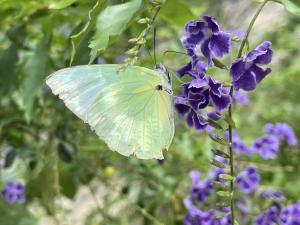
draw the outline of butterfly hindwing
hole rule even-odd
[[[156,86],[162,83],[161,77],[156,71],[147,69],[142,67],[131,66],[123,70],[119,71],[119,65],[99,65],[81,66],[73,67],[61,70],[48,77],[46,82],[53,92],[63,100],[68,108],[84,121],[89,124],[99,137],[104,140],[110,149],[127,156],[134,154],[137,158],[146,159],[155,158],[159,159],[163,158],[162,150],[168,148],[172,140],[174,133],[173,113],[171,96],[167,92],[157,90]]]

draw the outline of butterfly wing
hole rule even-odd
[[[172,104],[172,97],[164,91],[157,90],[156,86],[162,84],[162,76],[155,71],[147,69],[142,67],[130,66],[124,70],[119,71],[119,65],[109,65],[96,65],[72,67],[58,71],[48,77],[46,83],[52,90],[54,94],[59,96],[65,103],[67,107],[85,122],[89,124],[99,137],[104,140],[110,149],[126,156],[133,154],[139,159],[163,158],[162,149],[168,149],[174,134],[174,126]]]

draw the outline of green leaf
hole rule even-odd
[[[44,80],[47,75],[49,75],[50,69],[49,67],[50,61],[48,56],[52,37],[51,27],[51,23],[52,17],[49,17],[44,21],[43,26],[43,31],[44,35],[37,45],[35,50],[32,55],[24,65],[24,71],[25,77],[22,85],[23,105],[26,119],[29,120],[31,119],[31,114],[34,101],[35,98],[40,91],[44,83]]]
[[[6,168],[10,167],[13,163],[16,157],[16,155],[17,155],[15,150],[14,149],[10,149],[6,155],[5,157],[4,168]]]
[[[12,43],[8,48],[1,53],[0,54],[0,78],[1,76],[0,83],[0,97],[2,97],[8,94],[11,87],[14,83],[16,75],[16,65],[18,61],[19,58],[17,52],[18,54],[18,49],[16,45],[17,44]]]
[[[73,161],[73,154],[74,154],[76,150],[73,146],[69,144],[64,142],[65,143],[60,143],[58,146],[58,152],[59,158],[63,161],[67,163],[69,163]]]
[[[134,0],[129,2],[122,4],[115,5],[107,7],[99,16],[97,20],[96,28],[96,32],[89,46],[90,49],[91,47],[90,63],[93,62],[99,53],[107,48],[109,41],[110,37],[120,35],[128,26],[131,20],[135,17],[142,5],[142,0]]]
[[[62,0],[54,2],[53,2],[49,4],[49,9],[63,9],[69,6],[78,1],[79,0]]]
[[[293,14],[298,15],[300,15],[300,1],[298,0],[281,0],[282,4],[285,6],[286,10]]]
[[[107,1],[108,0],[98,0],[92,9],[89,11],[88,16],[88,21],[84,27],[80,32],[76,34],[71,36],[72,48],[72,52],[71,57],[70,64],[71,66],[73,62],[76,54],[77,49],[80,44],[85,38],[86,36],[89,32],[94,26],[98,15],[103,9]]]
[[[190,20],[197,18],[193,13],[190,8],[190,6],[186,1],[180,0],[167,0],[163,5],[159,15],[160,17],[169,23],[177,26],[181,28]]]

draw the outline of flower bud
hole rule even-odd
[[[143,18],[139,20],[138,21],[139,24],[148,24],[150,21],[150,19],[146,17],[147,18]]]
[[[136,43],[138,40],[138,38],[131,38],[133,39],[129,39],[128,42],[131,43]]]

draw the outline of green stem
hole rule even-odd
[[[241,57],[245,46],[251,31],[255,22],[262,10],[269,0],[265,0],[260,6],[255,14],[252,19],[246,32],[246,34],[242,42],[238,53],[237,58]],[[230,144],[229,148],[230,160],[230,174],[233,178],[234,176],[234,165],[233,152],[232,143],[233,137],[232,126],[229,124],[228,128],[229,132],[229,140]],[[230,187],[231,195],[230,204],[232,221],[232,225],[234,225],[235,221],[234,204],[234,197],[233,199],[234,191],[234,181],[233,179],[230,183]],[[229,119],[232,120],[232,105],[229,106],[228,113]],[[232,98],[233,94],[233,86],[231,86],[230,91],[230,95]]]

